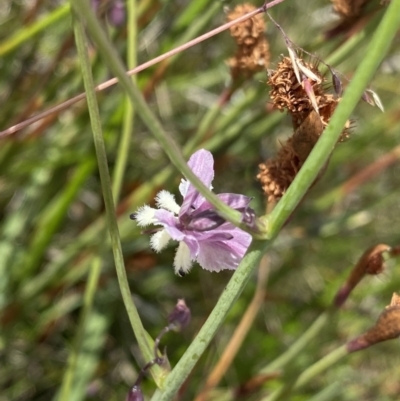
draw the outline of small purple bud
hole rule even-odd
[[[367,91],[364,91],[362,97],[363,100],[372,106],[375,106],[375,104],[373,100],[369,95]]]
[[[334,70],[330,68],[330,71],[332,75],[332,82],[335,93],[339,96],[341,96],[343,92],[343,88],[342,83],[338,76],[334,71]]]
[[[136,385],[134,385],[129,392],[126,398],[126,401],[144,401],[144,397],[141,389],[140,386]]]
[[[99,8],[100,4],[100,0],[91,0],[91,6],[94,11],[97,12]]]
[[[125,19],[125,7],[122,1],[116,0],[109,10],[107,15],[109,20],[112,25],[116,27],[120,26],[124,23]]]
[[[355,352],[369,347],[371,345],[361,336],[349,341],[346,345],[346,347],[349,353]]]
[[[168,324],[176,326],[176,330],[180,330],[186,327],[189,323],[191,318],[191,314],[190,310],[183,299],[179,299],[174,309],[170,314],[168,317]]]

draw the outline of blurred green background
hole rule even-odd
[[[1,329],[0,401],[57,399],[71,347],[77,332],[89,267],[96,256],[101,259],[101,274],[86,328],[70,400],[123,400],[141,368],[147,361],[142,361],[120,294],[108,235],[104,230],[104,209],[86,102],[79,103],[0,140],[0,287]],[[265,296],[257,316],[232,365],[210,399],[217,400],[244,399],[257,400],[278,386],[279,381],[271,380],[245,394],[240,389],[268,363],[280,355],[322,314],[360,255],[370,246],[381,242],[393,246],[400,244],[400,38],[399,33],[371,85],[385,105],[385,113],[361,101],[352,117],[354,128],[350,139],[336,147],[325,175],[313,188],[275,242],[268,255],[269,276]],[[128,215],[152,199],[161,188],[177,194],[181,174],[172,168],[159,144],[136,116],[132,121],[133,133],[117,212],[126,266],[132,294],[144,325],[154,339],[161,330],[178,297],[185,299],[192,312],[192,324],[182,333],[170,333],[162,339],[173,367],[207,318],[232,273],[210,273],[197,266],[183,279],[173,275],[174,245],[158,255],[150,250],[148,235],[142,235]],[[0,5],[0,130],[7,128],[81,92],[83,87],[67,3],[60,1],[3,1]],[[216,167],[215,192],[241,192],[254,198],[252,205],[260,215],[265,212],[265,200],[256,178],[258,163],[274,155],[292,131],[290,117],[271,109],[265,71],[244,82],[220,111],[199,145],[213,151]],[[137,75],[137,83],[165,128],[182,147],[189,142],[219,100],[231,77],[225,61],[234,54],[235,44],[227,31]],[[363,21],[351,31],[326,40],[323,34],[339,21],[329,1],[287,0],[270,11],[296,45],[316,54],[350,79],[365,52],[371,36],[384,11],[375,0],[365,12]],[[399,343],[397,339],[354,354],[320,376],[290,399],[297,400],[400,400],[400,370]],[[144,62],[224,22],[226,7],[233,8],[239,1],[187,0],[138,0],[137,63]],[[286,374],[295,376],[330,351],[371,327],[400,284],[398,260],[392,259],[382,275],[361,282],[335,321],[292,362]],[[232,335],[253,296],[257,281],[254,275],[209,348],[194,369],[177,399],[194,400]],[[116,166],[126,104],[124,92],[117,86],[98,94],[110,170]],[[266,22],[272,70],[287,51],[282,36],[272,23]],[[126,60],[127,44],[126,23],[116,28],[103,18],[104,27],[122,58]],[[91,52],[95,82],[99,84],[112,76],[93,46]],[[143,391],[149,398],[156,387],[150,377],[143,382]],[[371,168],[363,181],[357,174],[367,168]]]

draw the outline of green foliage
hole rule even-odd
[[[2,326],[0,380],[1,400],[123,400],[151,355],[153,339],[159,334],[178,298],[184,298],[192,313],[191,325],[182,333],[169,333],[162,339],[160,351],[166,345],[172,372],[167,378],[165,369],[154,369],[141,385],[147,399],[171,399],[184,381],[179,399],[192,400],[203,390],[206,381],[249,307],[259,279],[255,273],[262,256],[267,251],[268,281],[258,310],[234,359],[208,399],[275,400],[282,393],[292,400],[398,400],[398,341],[386,342],[349,356],[343,344],[372,326],[400,284],[396,269],[400,260],[391,258],[383,275],[360,282],[341,311],[330,309],[331,301],[362,253],[373,244],[384,243],[394,246],[400,244],[399,181],[399,38],[392,39],[398,25],[395,14],[385,15],[386,8],[370,2],[364,25],[350,34],[324,39],[324,33],[335,24],[329,3],[296,0],[281,3],[269,10],[295,44],[312,53],[352,80],[331,122],[285,197],[267,217],[269,241],[256,241],[237,272],[210,273],[196,266],[184,279],[173,274],[174,247],[156,255],[149,247],[148,234],[142,234],[129,215],[145,203],[151,203],[160,188],[176,194],[183,167],[173,143],[177,143],[185,158],[201,146],[213,152],[216,163],[215,192],[235,192],[254,197],[252,205],[262,217],[267,203],[255,178],[259,162],[274,156],[292,129],[288,115],[271,110],[265,71],[237,85],[231,98],[221,106],[220,97],[230,88],[230,73],[225,61],[234,54],[233,40],[226,31],[144,71],[126,83],[127,93],[119,85],[97,94],[98,116],[94,95],[88,105],[84,100],[10,135],[0,138],[0,302]],[[0,7],[0,90],[2,102],[1,130],[64,101],[84,90],[82,70],[91,71],[76,50],[70,6],[47,1],[34,3],[6,1]],[[117,55],[132,68],[224,23],[224,4],[210,0],[186,1],[129,0],[128,24],[115,28],[102,19],[102,28]],[[106,58],[88,21],[90,68],[96,85],[110,78],[118,69],[115,56]],[[287,52],[284,39],[272,22],[266,22],[272,69]],[[307,191],[326,160],[350,112],[354,127],[350,139],[336,146],[323,177]],[[357,100],[368,85],[381,97],[385,112]],[[261,374],[273,375],[248,389],[246,385]],[[104,152],[95,152],[92,132]],[[356,174],[367,169],[367,180]],[[109,169],[112,183],[103,180]],[[399,0],[393,0],[391,7],[399,9]]]

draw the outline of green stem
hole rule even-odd
[[[138,114],[148,128],[158,141],[168,156],[173,165],[179,170],[220,213],[222,217],[236,225],[248,230],[248,228],[241,225],[242,214],[234,210],[224,203],[204,185],[196,175],[192,172],[178,147],[173,139],[166,133],[158,120],[146,103],[142,95],[126,74],[125,69],[119,57],[114,48],[110,43],[102,30],[87,1],[72,0],[74,6],[79,14],[85,18],[88,28],[104,59],[123,87],[126,91]]]
[[[20,29],[12,36],[1,43],[0,44],[0,56],[3,56],[25,42],[30,39],[35,35],[44,30],[51,25],[56,23],[64,17],[68,16],[70,12],[70,4],[66,4],[56,9],[38,21],[31,25]]]
[[[153,349],[148,339],[148,335],[144,329],[137,310],[132,300],[125,269],[113,199],[104,141],[102,133],[100,116],[95,94],[93,80],[84,32],[83,23],[75,20],[74,29],[79,58],[81,63],[82,72],[88,104],[89,111],[101,182],[102,189],[106,212],[106,219],[111,241],[119,284],[121,291],[123,300],[135,335],[142,353],[144,360],[151,360],[153,356]],[[158,386],[162,384],[161,369],[157,366],[151,368]]]
[[[163,391],[157,390],[153,396],[152,401],[164,401],[171,400],[177,392],[184,381],[200,357],[207,347],[225,318],[230,309],[242,291],[246,284],[258,265],[269,244],[258,241],[253,244],[237,270],[236,270],[207,320],[202,327],[194,340],[190,345],[171,373],[167,377]]]
[[[92,262],[84,295],[84,305],[79,320],[78,327],[72,348],[68,358],[67,369],[64,375],[60,392],[59,401],[69,401],[71,393],[77,364],[80,352],[87,320],[92,309],[94,297],[96,292],[101,270],[101,257],[95,257]]]
[[[288,396],[292,391],[301,389],[305,385],[309,383],[313,378],[319,375],[331,367],[335,364],[341,359],[349,354],[349,353],[345,344],[330,353],[308,368],[299,376],[295,382],[285,385],[278,389],[268,396],[262,399],[262,401],[276,401],[284,399],[289,399]]]
[[[64,188],[46,207],[40,214],[38,218],[38,223],[32,235],[28,250],[21,265],[24,266],[24,275],[29,277],[29,282],[39,266],[44,254],[56,231],[64,219],[67,210],[75,198],[83,183],[93,171],[95,167],[95,162],[93,158],[84,161],[78,166]]]
[[[291,345],[287,351],[282,354],[276,359],[270,363],[264,368],[261,371],[261,373],[266,373],[271,372],[282,369],[286,366],[309,344],[321,331],[324,327],[332,321],[333,314],[336,310],[330,310],[321,314],[306,331],[301,336],[295,343]]]
[[[362,95],[387,52],[400,24],[400,0],[393,0],[389,6],[381,22],[375,32],[364,57],[356,71],[352,80],[349,84],[342,99],[339,104],[332,117],[327,128],[326,128],[301,169],[285,194],[269,216],[264,218],[268,224],[268,238],[274,238],[280,229],[294,210],[306,193],[308,189],[314,181],[327,161],[341,134],[344,125],[360,99]]]
[[[131,137],[133,132],[134,120],[134,108],[127,95],[125,102],[125,109],[122,134],[119,144],[115,168],[113,176],[113,186],[114,202],[117,203],[120,196],[122,184],[130,150]],[[133,69],[137,64],[136,49],[137,51],[137,7],[136,0],[127,0],[127,65],[129,69]],[[136,76],[134,75],[131,79],[136,83]]]
[[[269,238],[274,238],[315,179],[319,171],[328,159],[331,152],[339,137],[345,123],[361,96],[364,89],[367,85],[387,51],[397,29],[400,19],[400,0],[394,0],[389,7],[370,44],[369,49],[363,61],[360,65],[355,75],[328,126],[286,194],[278,204],[269,218]],[[257,263],[270,243],[269,241],[266,246],[254,245],[257,249],[247,255],[229,282],[223,294],[199,333],[179,362],[167,378],[164,392],[157,390],[151,401],[166,401],[171,400],[209,343],[225,317],[228,309],[238,297],[250,274],[248,264],[249,257],[256,252],[258,256]]]

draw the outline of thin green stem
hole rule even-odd
[[[224,203],[204,185],[196,175],[192,172],[178,147],[173,139],[166,133],[161,124],[146,103],[142,95],[126,74],[125,69],[117,53],[106,37],[92,11],[87,1],[72,0],[77,12],[85,18],[88,28],[104,59],[123,87],[126,91],[138,114],[151,132],[159,142],[173,164],[199,191],[219,212],[222,217],[236,225],[241,226],[242,214],[234,210]],[[247,226],[241,227],[247,229]]]
[[[29,283],[32,277],[40,265],[44,254],[56,231],[64,219],[67,210],[75,198],[77,193],[81,190],[82,185],[95,167],[95,162],[93,158],[84,161],[77,167],[65,187],[46,207],[40,214],[37,219],[38,223],[32,235],[28,250],[21,265],[24,266],[24,275],[29,276]]]
[[[265,373],[283,369],[286,366],[309,344],[321,331],[324,327],[332,321],[332,316],[335,310],[330,309],[319,316],[313,323],[301,336],[297,341],[290,346],[289,349],[282,354],[276,359],[270,363],[261,370],[261,373]]]
[[[232,306],[241,293],[247,282],[257,267],[269,244],[267,244],[257,241],[251,247],[238,268],[233,275],[219,299],[216,305],[194,340],[190,345],[171,373],[167,377],[163,391],[158,390],[152,397],[152,401],[167,401],[172,399],[202,354],[205,350],[226,316]]]
[[[0,45],[0,56],[3,56],[25,42],[30,39],[35,35],[43,31],[50,26],[58,22],[63,18],[69,15],[70,11],[70,4],[66,4],[56,9],[33,24],[26,27],[20,29],[12,36],[4,40]]]
[[[82,22],[75,21],[74,26],[74,30],[76,41],[88,103],[88,105],[99,169],[102,189],[106,212],[106,219],[111,241],[119,284],[121,291],[123,300],[135,335],[142,353],[144,360],[148,360],[152,359],[153,355],[152,343],[150,343],[148,335],[144,329],[137,310],[132,300],[125,269],[113,199],[104,141],[102,133],[100,116],[96,98],[85,36]],[[158,386],[162,383],[161,370],[159,367],[154,367],[152,371]]]
[[[83,340],[83,337],[88,317],[92,309],[94,297],[96,292],[101,270],[101,257],[95,257],[92,261],[87,284],[84,295],[84,305],[79,320],[77,331],[74,340],[73,345],[68,358],[67,369],[63,378],[60,392],[59,401],[69,401],[71,393],[77,364]]]
[[[122,134],[119,144],[115,169],[113,175],[113,186],[114,202],[117,203],[120,196],[122,184],[130,150],[131,137],[133,132],[134,120],[135,116],[133,106],[128,97],[126,95]],[[127,0],[127,65],[129,69],[133,69],[137,64],[137,7],[136,0]],[[136,83],[136,75],[133,75],[131,79]]]
[[[284,399],[289,399],[288,396],[291,392],[300,389],[311,381],[315,377],[319,375],[334,365],[340,360],[349,354],[346,345],[342,345],[342,346],[336,349],[305,370],[297,379],[294,383],[290,383],[281,387],[268,396],[262,399],[262,401],[276,401]]]
[[[337,142],[344,126],[347,120],[354,109],[372,78],[379,65],[386,54],[397,30],[400,23],[400,0],[394,0],[390,4],[369,45],[365,55],[347,88],[344,95],[331,119],[327,128],[326,128],[301,169],[285,194],[269,216],[265,218],[268,225],[268,238],[274,238],[306,193],[308,189],[316,179],[320,171],[327,162],[331,153]]]

